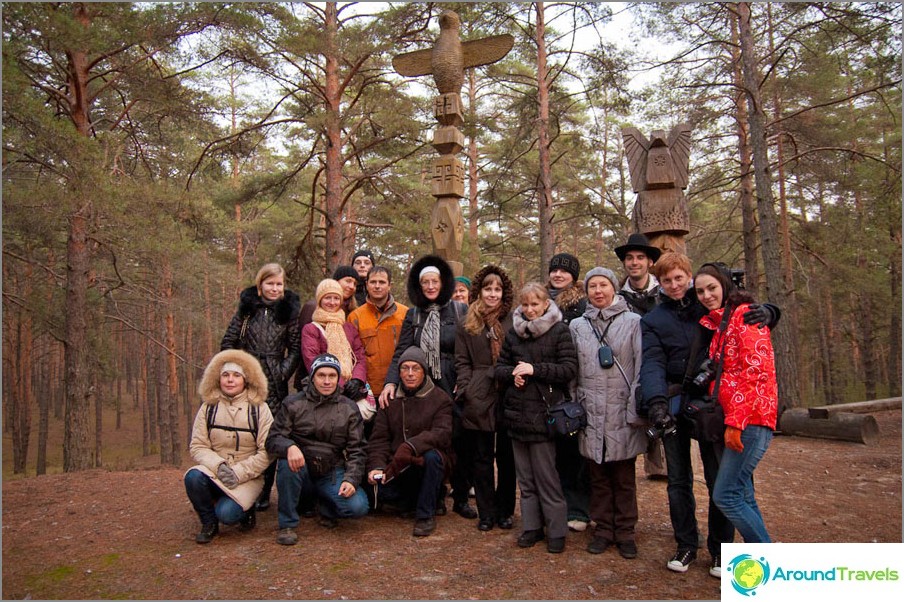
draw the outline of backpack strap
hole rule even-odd
[[[259,411],[257,405],[249,404],[248,409],[248,422],[251,428],[235,427],[216,424],[215,420],[219,404],[208,405],[206,416],[206,423],[209,435],[211,430],[216,429],[237,433],[246,432],[250,433],[256,442],[258,437],[259,429]],[[239,438],[237,435],[236,440],[236,451],[238,451],[239,445]]]

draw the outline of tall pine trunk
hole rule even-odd
[[[537,11],[536,39],[537,47],[537,73],[539,113],[538,127],[539,177],[538,187],[540,256],[541,269],[545,269],[555,252],[555,234],[553,221],[554,217],[552,204],[550,142],[549,133],[549,89],[545,32],[544,2],[535,3]]]
[[[761,237],[767,299],[785,310],[793,303],[791,293],[787,288],[783,277],[779,249],[780,244],[775,214],[768,151],[766,140],[765,115],[758,85],[761,80],[751,25],[750,3],[741,2],[737,5],[742,68],[748,103],[751,147],[752,147],[758,210]],[[796,357],[796,323],[786,317],[773,331],[772,336],[775,353],[779,394],[779,415],[787,408],[801,405]]]
[[[338,11],[336,2],[327,2],[325,8],[325,29],[326,43],[324,52],[325,60],[325,134],[326,138],[325,161],[325,189],[324,202],[326,266],[330,273],[340,264],[342,254],[342,217],[341,212],[342,182],[341,178],[342,162],[342,135],[340,119],[340,104],[341,100],[337,41],[338,27]]]

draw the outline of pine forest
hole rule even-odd
[[[716,260],[745,271],[748,290],[783,309],[774,337],[783,404],[801,407],[901,396],[901,131],[902,7],[893,2],[761,3],[264,3],[2,3],[3,477],[138,466],[137,462],[184,464],[201,370],[216,351],[242,291],[264,263],[278,262],[287,270],[286,286],[309,300],[318,282],[363,247],[393,271],[393,295],[407,303],[403,276],[417,258],[433,250],[430,231],[435,85],[430,77],[402,77],[392,67],[393,56],[434,45],[440,10],[459,13],[462,41],[510,33],[515,45],[501,61],[466,71],[462,90],[465,180],[463,262],[466,276],[491,263],[505,267],[517,286],[532,280],[545,282],[550,254],[566,251],[578,257],[583,271],[602,265],[624,274],[613,250],[635,231],[633,191],[621,131],[634,126],[646,135],[686,122],[691,129],[688,254],[694,265]],[[109,445],[127,431],[127,451]]]

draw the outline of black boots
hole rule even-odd
[[[209,523],[207,524],[203,524],[200,532],[196,536],[196,542],[200,544],[206,544],[212,541],[214,537],[218,534],[218,523]]]

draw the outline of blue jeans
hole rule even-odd
[[[696,517],[696,503],[693,491],[693,469],[691,459],[691,447],[690,426],[685,418],[678,416],[677,421],[677,432],[663,438],[666,459],[668,484],[667,489],[670,516],[678,551],[695,551],[698,546],[698,527]],[[709,493],[707,548],[711,556],[721,555],[721,543],[731,543],[734,538],[734,527],[713,501],[713,489],[719,469],[724,447],[723,443],[698,442],[704,473],[704,477]]]
[[[727,448],[724,452],[713,492],[713,500],[740,533],[746,543],[770,543],[771,539],[766,529],[763,518],[755,499],[753,472],[771,443],[773,431],[767,427],[749,424],[742,432],[741,440],[745,448],[739,453]]]
[[[335,468],[328,474],[316,479],[311,478],[307,465],[296,472],[290,470],[287,459],[279,459],[277,463],[276,480],[278,495],[278,528],[295,528],[299,522],[298,506],[302,497],[315,497],[320,501],[319,510],[321,515],[330,518],[357,518],[366,515],[368,511],[368,500],[361,486],[357,487],[355,493],[346,499],[337,493],[344,479],[344,468],[340,467]]]
[[[377,503],[387,503],[400,508],[410,508],[414,503],[415,509],[415,518],[419,519],[432,518],[435,514],[438,495],[444,479],[445,469],[442,456],[437,450],[430,450],[423,454],[425,462],[423,467],[411,465],[386,485],[378,484]]]
[[[184,483],[188,497],[203,524],[222,522],[227,525],[237,524],[247,514],[241,506],[222,491],[209,476],[197,469],[191,469],[185,474]]]

